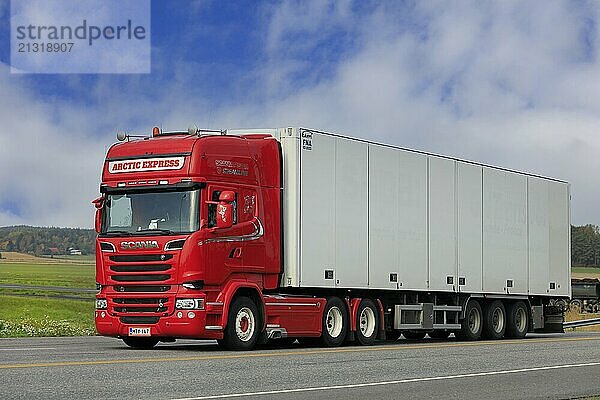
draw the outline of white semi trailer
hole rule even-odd
[[[488,338],[521,337],[528,331],[562,332],[562,308],[553,306],[558,298],[570,298],[570,190],[568,182],[462,160],[312,130],[288,128],[277,130],[283,154],[283,204],[284,270],[280,286],[298,293],[313,292],[317,294],[336,292],[343,296],[377,298],[382,302],[388,336],[423,337],[427,332],[436,337],[445,337],[452,331],[464,339],[477,339],[481,333]]]

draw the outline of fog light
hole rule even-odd
[[[101,312],[101,317],[104,318],[106,314],[104,313],[106,312]]]
[[[176,314],[178,318],[182,318],[183,314],[180,310],[179,312],[176,313],[178,314]]]
[[[96,309],[107,309],[107,300],[105,299],[96,299]]]
[[[195,313],[190,311],[191,312],[188,312],[187,316],[189,316],[187,317],[191,319],[195,318]]]

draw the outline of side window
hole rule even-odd
[[[216,216],[217,204],[208,204],[208,226],[209,228],[217,226]],[[236,191],[235,199],[232,203],[233,209],[233,225],[237,224],[237,193]],[[213,190],[211,197],[211,201],[218,202],[220,195],[222,191],[220,190]]]

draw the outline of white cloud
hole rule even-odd
[[[309,2],[285,2],[268,13],[265,48],[267,62],[255,71],[239,71],[256,79],[252,92],[215,108],[209,96],[192,90],[189,73],[197,64],[178,60],[171,80],[156,88],[157,97],[148,96],[140,78],[133,76],[118,88],[113,78],[101,77],[89,92],[95,106],[86,109],[72,102],[37,98],[36,91],[0,70],[0,86],[5,94],[0,99],[0,118],[5,121],[0,140],[0,204],[16,197],[22,207],[22,216],[7,215],[6,210],[0,212],[0,225],[15,223],[91,226],[93,209],[88,202],[97,195],[102,156],[117,129],[147,130],[156,122],[170,129],[186,128],[190,121],[222,128],[303,125],[559,178],[572,182],[574,224],[600,223],[600,210],[595,204],[600,195],[599,174],[600,162],[600,69],[598,53],[600,3],[546,2],[416,2],[413,9],[405,9],[392,2],[357,11],[355,2]],[[338,37],[350,50],[330,59],[326,50]],[[299,75],[304,78],[302,86],[294,79]],[[75,77],[68,85],[82,85]],[[318,52],[318,63],[311,56]]]

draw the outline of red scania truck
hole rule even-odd
[[[155,127],[152,136],[135,138],[119,133],[120,142],[110,147],[104,164],[96,215],[96,265],[97,287],[95,321],[98,334],[120,338],[132,348],[146,348],[179,338],[214,339],[228,349],[247,350],[266,340],[294,340],[338,346],[347,341],[369,346],[377,339],[397,340],[401,334],[410,339],[455,337],[460,340],[523,338],[527,332],[562,332],[564,299],[570,298],[570,240],[569,185],[562,181],[303,128],[259,129],[212,132],[193,127],[183,132],[164,132]]]

